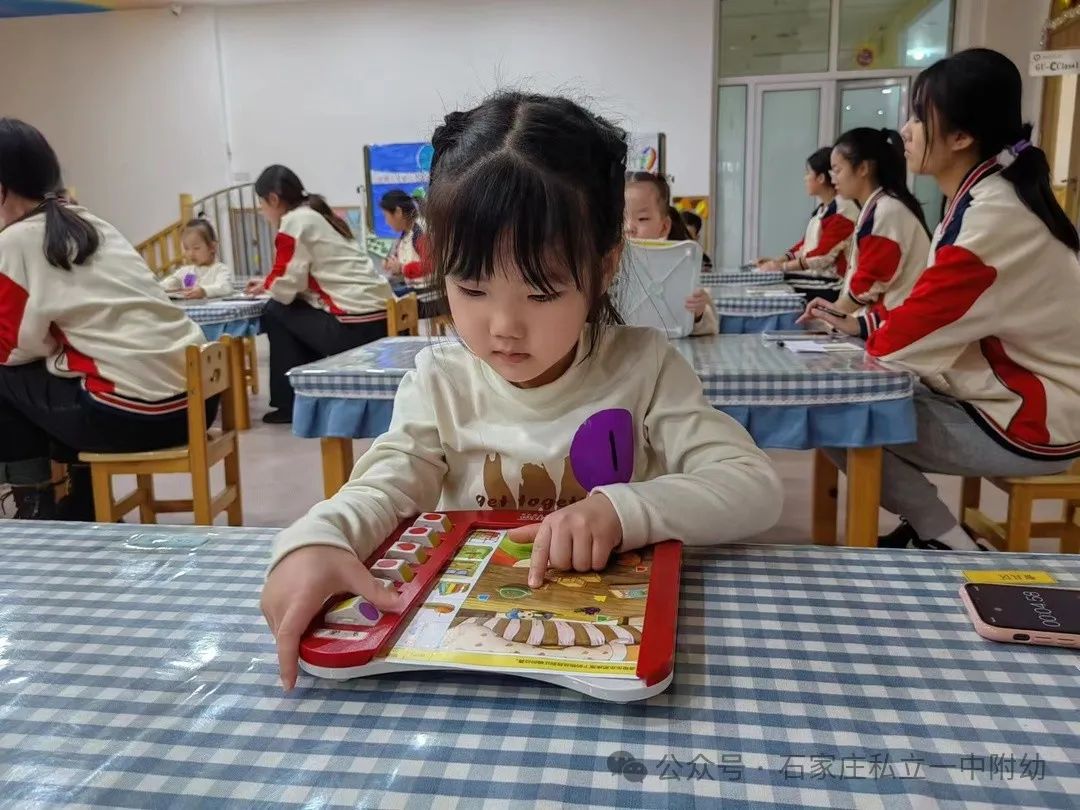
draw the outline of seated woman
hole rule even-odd
[[[270,343],[270,406],[275,409],[264,415],[263,422],[276,424],[292,422],[294,392],[285,374],[294,367],[346,351],[387,335],[386,302],[393,294],[387,281],[376,273],[364,248],[357,243],[347,223],[335,214],[322,196],[307,193],[297,175],[285,166],[273,165],[262,171],[254,186],[262,214],[276,230],[274,266],[266,279],[254,279],[246,286],[249,293],[265,290],[272,298],[261,317]]]
[[[867,353],[920,376],[923,386],[916,391],[917,442],[886,449],[883,466],[882,506],[904,519],[898,529],[878,541],[881,547],[966,549],[975,547],[925,473],[987,477],[1046,475],[1065,471],[1080,454],[1080,324],[1075,311],[1080,297],[1080,237],[1052,193],[1045,154],[1030,143],[1031,125],[1021,123],[1021,76],[1010,59],[992,50],[972,49],[946,58],[921,73],[914,84],[912,117],[904,129],[908,166],[916,173],[933,175],[950,203],[931,247],[929,262],[905,302],[882,313],[872,309],[860,317],[834,315],[817,300],[810,305],[811,315],[848,334],[865,336]],[[842,465],[845,451],[836,450],[831,456]]]
[[[186,346],[204,342],[200,328],[166,298],[144,261],[113,226],[60,198],[61,176],[56,154],[40,132],[24,122],[0,118],[0,219],[6,225],[0,233],[0,464],[5,463],[16,495],[18,517],[49,518],[57,516],[48,459],[70,463],[70,496],[60,504],[59,516],[74,520],[93,520],[93,505],[89,470],[75,463],[80,452],[131,452],[155,450],[187,443]],[[216,401],[208,409],[208,421],[213,418]]]
[[[171,297],[192,300],[196,299],[225,297],[234,294],[233,272],[227,265],[218,260],[218,243],[215,231],[207,220],[199,218],[188,221],[181,233],[181,243],[185,264],[161,280],[162,286]]]
[[[419,318],[426,319],[439,314],[439,305],[428,299],[437,298],[434,276],[421,260],[424,249],[424,225],[417,200],[398,188],[385,193],[379,202],[387,224],[400,233],[384,263],[384,269],[398,293],[403,293],[396,283],[399,279],[405,295],[412,291],[424,299],[419,302]]]
[[[831,147],[822,147],[808,157],[804,182],[807,194],[819,201],[809,221],[803,238],[778,259],[758,259],[759,270],[783,270],[786,280],[798,292],[834,301],[840,296],[847,269],[847,255],[859,213],[859,206],[850,199],[840,196],[831,177]]]

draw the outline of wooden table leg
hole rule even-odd
[[[354,464],[352,438],[324,437],[321,440],[324,487],[324,497],[330,498],[345,484],[351,473]]]
[[[883,451],[881,447],[871,448],[855,448],[847,450],[847,513],[846,534],[848,546],[876,547],[878,532]]]
[[[822,450],[815,450],[813,462],[812,523],[812,539],[815,544],[826,545],[835,545],[837,537],[838,497],[838,470]]]

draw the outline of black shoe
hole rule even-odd
[[[95,518],[92,483],[88,465],[79,463],[69,464],[68,473],[68,494],[61,498],[57,505],[57,520],[68,521],[93,522]]]
[[[293,418],[291,413],[278,408],[263,415],[262,421],[267,424],[290,424]]]
[[[11,491],[15,500],[16,508],[14,519],[38,520],[52,520],[56,518],[57,508],[55,497],[54,486],[50,484],[31,486],[12,486]]]
[[[905,520],[902,520],[898,527],[888,534],[883,536],[879,536],[877,544],[878,548],[889,549],[920,548],[919,544],[923,542],[909,523]]]

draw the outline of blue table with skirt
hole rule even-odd
[[[302,674],[294,691],[282,694],[274,645],[257,605],[273,529],[0,522],[0,640],[0,804],[14,808],[92,807],[189,808],[485,808],[511,810],[539,807],[654,808],[1074,808],[1080,792],[1080,691],[1075,650],[991,643],[975,634],[956,594],[966,570],[986,567],[1050,571],[1064,587],[1080,587],[1080,560],[1076,556],[827,549],[810,546],[727,546],[685,550],[673,684],[664,692],[640,703],[610,704],[543,682],[495,674],[438,671],[330,682]]]
[[[788,331],[800,328],[796,322],[805,309],[805,297],[784,284],[775,283],[764,286],[727,285],[707,287],[712,295],[720,321],[719,328],[721,334],[729,335],[744,334],[757,334],[768,331]]]
[[[185,310],[186,314],[202,328],[207,340],[216,340],[226,334],[236,338],[253,337],[261,332],[261,316],[270,299],[266,296],[254,297],[240,295],[221,299],[204,299],[175,302]]]
[[[767,286],[784,283],[784,273],[780,271],[767,271],[739,269],[715,269],[711,271],[702,271],[700,279],[701,285],[707,287],[726,285],[759,286]]]
[[[757,335],[713,335],[673,341],[701,379],[707,400],[743,424],[761,447],[777,449],[849,448],[848,543],[867,546],[876,543],[882,446],[915,441],[914,377],[906,372],[888,369],[860,351],[826,354],[795,354]],[[342,486],[353,466],[352,439],[377,437],[389,427],[394,398],[402,377],[415,366],[415,354],[429,346],[435,351],[455,338],[401,337],[382,339],[338,355],[295,368],[287,375],[296,393],[293,424],[294,435],[322,440],[325,491],[328,497]],[[835,491],[835,470],[820,454],[815,460],[815,526],[835,525],[835,497],[825,498],[822,493]],[[818,542],[835,542],[835,532],[815,533]]]

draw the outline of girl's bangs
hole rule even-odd
[[[507,151],[485,160],[452,185],[434,190],[429,199],[429,236],[435,266],[445,277],[474,282],[489,279],[498,271],[516,270],[528,285],[548,295],[557,287],[571,284],[584,291],[590,264],[598,258],[590,255],[585,207],[581,195],[565,184],[535,171]]]

